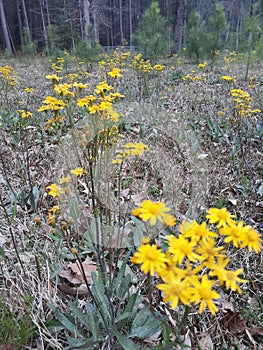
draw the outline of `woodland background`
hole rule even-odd
[[[159,35],[161,25],[162,34],[161,39],[165,43],[163,50],[170,54],[180,52],[183,47],[187,46],[198,57],[212,50],[210,48],[196,49],[193,45],[202,46],[207,41],[203,36],[216,32],[216,36],[220,41],[220,47],[211,48],[213,49],[227,48],[237,51],[244,49],[248,40],[253,40],[255,47],[263,47],[262,33],[263,19],[263,1],[247,0],[227,0],[223,1],[207,0],[158,0],[159,7],[162,23],[155,23],[151,17],[146,25],[142,26],[145,11],[150,7],[153,0],[0,0],[0,17],[1,21],[0,36],[0,49],[7,55],[16,55],[21,52],[25,54],[43,53],[49,55],[57,50],[89,52],[89,50],[96,54],[102,47],[121,46],[140,46],[146,45],[146,40],[140,36],[144,30],[147,39],[147,25],[152,34],[154,30]],[[160,25],[157,31],[155,25]]]

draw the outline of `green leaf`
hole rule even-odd
[[[0,247],[0,257],[5,258],[5,254],[4,250]]]
[[[97,341],[91,338],[90,337],[88,341],[86,341],[73,338],[68,338],[67,341],[68,339],[69,346],[63,349],[65,350],[83,350],[94,349],[94,345],[98,344],[97,343]]]
[[[129,336],[130,338],[135,337],[143,339],[152,335],[161,329],[162,325],[162,322],[155,317],[151,312],[148,307],[146,307],[139,311],[139,312],[136,316],[132,324],[132,327],[131,332]]]
[[[117,327],[112,327],[111,331],[117,339],[123,350],[132,350],[136,349],[136,345],[135,344],[132,340],[127,337],[122,335],[116,328]]]
[[[79,202],[77,197],[75,197],[72,202],[72,204],[70,208],[70,217],[73,219],[74,223],[74,228],[78,233],[78,226],[79,228],[78,221],[78,220],[80,216]]]
[[[83,326],[85,326],[88,330],[92,330],[90,328],[90,323],[88,317],[88,315],[86,315],[81,311],[76,303],[69,303],[69,306],[70,308],[73,312],[75,316],[76,316]],[[95,328],[96,330],[96,327]]]
[[[86,305],[86,311],[88,319],[89,325],[89,329],[91,332],[94,338],[98,340],[100,337],[100,323],[98,315],[98,310],[90,303]]]
[[[62,325],[70,332],[77,335],[78,337],[83,338],[84,338],[83,334],[78,330],[75,324],[70,318],[65,315],[57,308],[51,304],[49,304],[49,306],[54,314],[55,316],[61,324]]]
[[[110,309],[109,304],[107,298],[105,294],[105,288],[103,284],[98,280],[96,274],[93,272],[91,272],[91,276],[93,281],[92,288],[92,293],[97,302],[97,303],[100,308],[100,312],[103,312],[103,314],[107,321],[109,321],[111,320],[111,316],[109,310]]]
[[[134,318],[137,311],[137,307],[139,299],[138,300],[139,292],[139,288],[136,293],[131,295],[128,299],[128,302],[125,308],[121,314],[116,321],[116,323],[120,323],[119,327],[121,328],[124,326],[125,322],[122,322],[129,319],[133,319]]]

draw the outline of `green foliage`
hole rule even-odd
[[[216,3],[215,8],[212,15],[209,19],[209,28],[207,40],[208,50],[209,56],[210,54],[213,59],[216,50],[220,50],[223,48],[225,31],[227,26],[226,17],[225,11],[220,3]]]
[[[0,346],[4,346],[5,348],[16,349],[21,349],[22,346],[26,344],[28,340],[34,333],[34,326],[31,321],[29,317],[25,315],[19,318],[19,315],[15,314],[11,311],[2,297],[0,299]]]
[[[252,14],[244,20],[244,23],[243,28],[241,33],[241,37],[240,50],[243,52],[247,52],[252,50],[256,50],[259,44],[262,37],[262,35],[261,37],[262,32],[259,19],[258,7],[258,3],[254,3],[252,10]]]
[[[155,0],[151,5],[145,12],[139,25],[139,29],[136,35],[134,35],[134,40],[137,44],[141,53],[142,53],[144,57],[152,61],[153,64],[155,64],[158,58],[168,52],[168,42],[167,38],[169,37],[168,31],[165,27],[165,19],[161,15],[159,5]]]
[[[25,27],[23,29],[23,39],[24,41],[22,45],[22,53],[29,56],[31,55],[35,55],[36,53],[36,43],[31,39],[29,29]]]
[[[134,349],[135,345],[132,339],[137,338],[143,339],[150,336],[160,330],[162,326],[161,320],[146,307],[137,312],[139,300],[139,289],[134,293],[128,292],[132,282],[131,275],[127,269],[127,264],[130,254],[129,252],[121,264],[118,272],[113,279],[100,272],[96,275],[92,272],[92,277],[93,283],[91,287],[92,302],[85,304],[85,310],[81,311],[77,302],[69,303],[70,314],[64,313],[51,304],[50,307],[59,323],[65,329],[71,334],[68,340],[68,350],[84,344],[87,349],[92,348],[100,349],[101,344],[108,337],[115,337],[114,343],[120,344],[123,349],[131,350]],[[127,330],[125,336],[123,329]]]
[[[198,63],[203,56],[204,56],[206,48],[205,47],[206,40],[207,36],[206,30],[205,23],[200,14],[195,10],[193,10],[190,14],[188,23],[185,30],[185,41],[187,52],[190,57],[195,56]]]
[[[101,47],[97,42],[93,42],[89,43],[89,42],[83,40],[79,40],[77,43],[76,48],[74,53],[81,59],[86,61],[89,62],[98,62],[99,59],[102,52],[102,48]]]

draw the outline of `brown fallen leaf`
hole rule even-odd
[[[72,295],[88,295],[88,288],[86,282],[86,280],[90,286],[93,282],[92,280],[91,273],[93,272],[97,273],[97,267],[95,263],[90,259],[86,259],[86,262],[81,262],[82,270],[78,261],[68,264],[68,269],[63,270],[59,272],[59,276],[61,280],[57,287],[60,290],[67,294]],[[82,271],[83,268],[83,273]],[[83,274],[84,271],[84,276]]]
[[[263,327],[255,326],[251,326],[253,327],[249,328],[249,331],[252,336],[255,335],[259,335],[263,336]]]
[[[221,320],[226,328],[230,331],[231,334],[235,335],[240,334],[244,332],[246,328],[246,320],[241,318],[240,314],[241,313],[232,311],[229,309],[227,309],[224,316]]]

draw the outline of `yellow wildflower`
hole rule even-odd
[[[78,168],[70,170],[70,173],[78,177],[82,176],[85,172],[85,169],[81,167],[78,167]]]
[[[214,281],[208,279],[207,275],[203,275],[205,276],[202,276],[201,282],[197,281],[194,281],[194,285],[193,292],[194,294],[190,300],[196,304],[200,304],[199,310],[199,314],[201,314],[204,308],[208,307],[210,311],[213,315],[218,311],[218,309],[215,304],[214,305],[213,299],[220,299],[220,295],[215,291],[211,289],[214,287],[215,283]]]
[[[144,244],[139,247],[138,251],[137,253],[136,251],[131,259],[132,262],[136,264],[142,264],[141,269],[143,273],[147,274],[154,275],[154,273],[159,272],[163,269],[165,268],[165,263],[167,260],[164,253],[159,249],[158,249],[156,245]]]
[[[59,197],[64,191],[63,190],[61,186],[60,188],[60,186],[53,183],[54,184],[50,184],[52,185],[45,187],[50,190],[50,191],[47,193],[51,196],[55,198],[55,197]]]
[[[164,295],[163,300],[165,302],[170,302],[171,306],[173,309],[177,307],[180,300],[184,305],[189,305],[192,298],[193,292],[193,288],[189,287],[189,284],[184,280],[183,279],[174,277],[175,278],[164,278],[164,282],[167,282],[162,284],[158,284],[157,287],[159,290],[163,291]]]
[[[163,222],[163,215],[164,215],[172,209],[166,207],[164,203],[160,202],[153,202],[150,200],[145,200],[140,204],[140,208],[138,208],[132,211],[133,216],[137,216],[141,219],[146,221],[150,220],[149,221],[151,225],[156,225],[157,220]]]
[[[217,226],[218,228],[223,227],[232,222],[234,221],[231,219],[236,217],[236,216],[232,214],[229,213],[226,208],[220,208],[222,209],[214,208],[210,208],[207,212],[206,218],[210,221],[208,222],[212,224],[214,223],[218,223]]]

